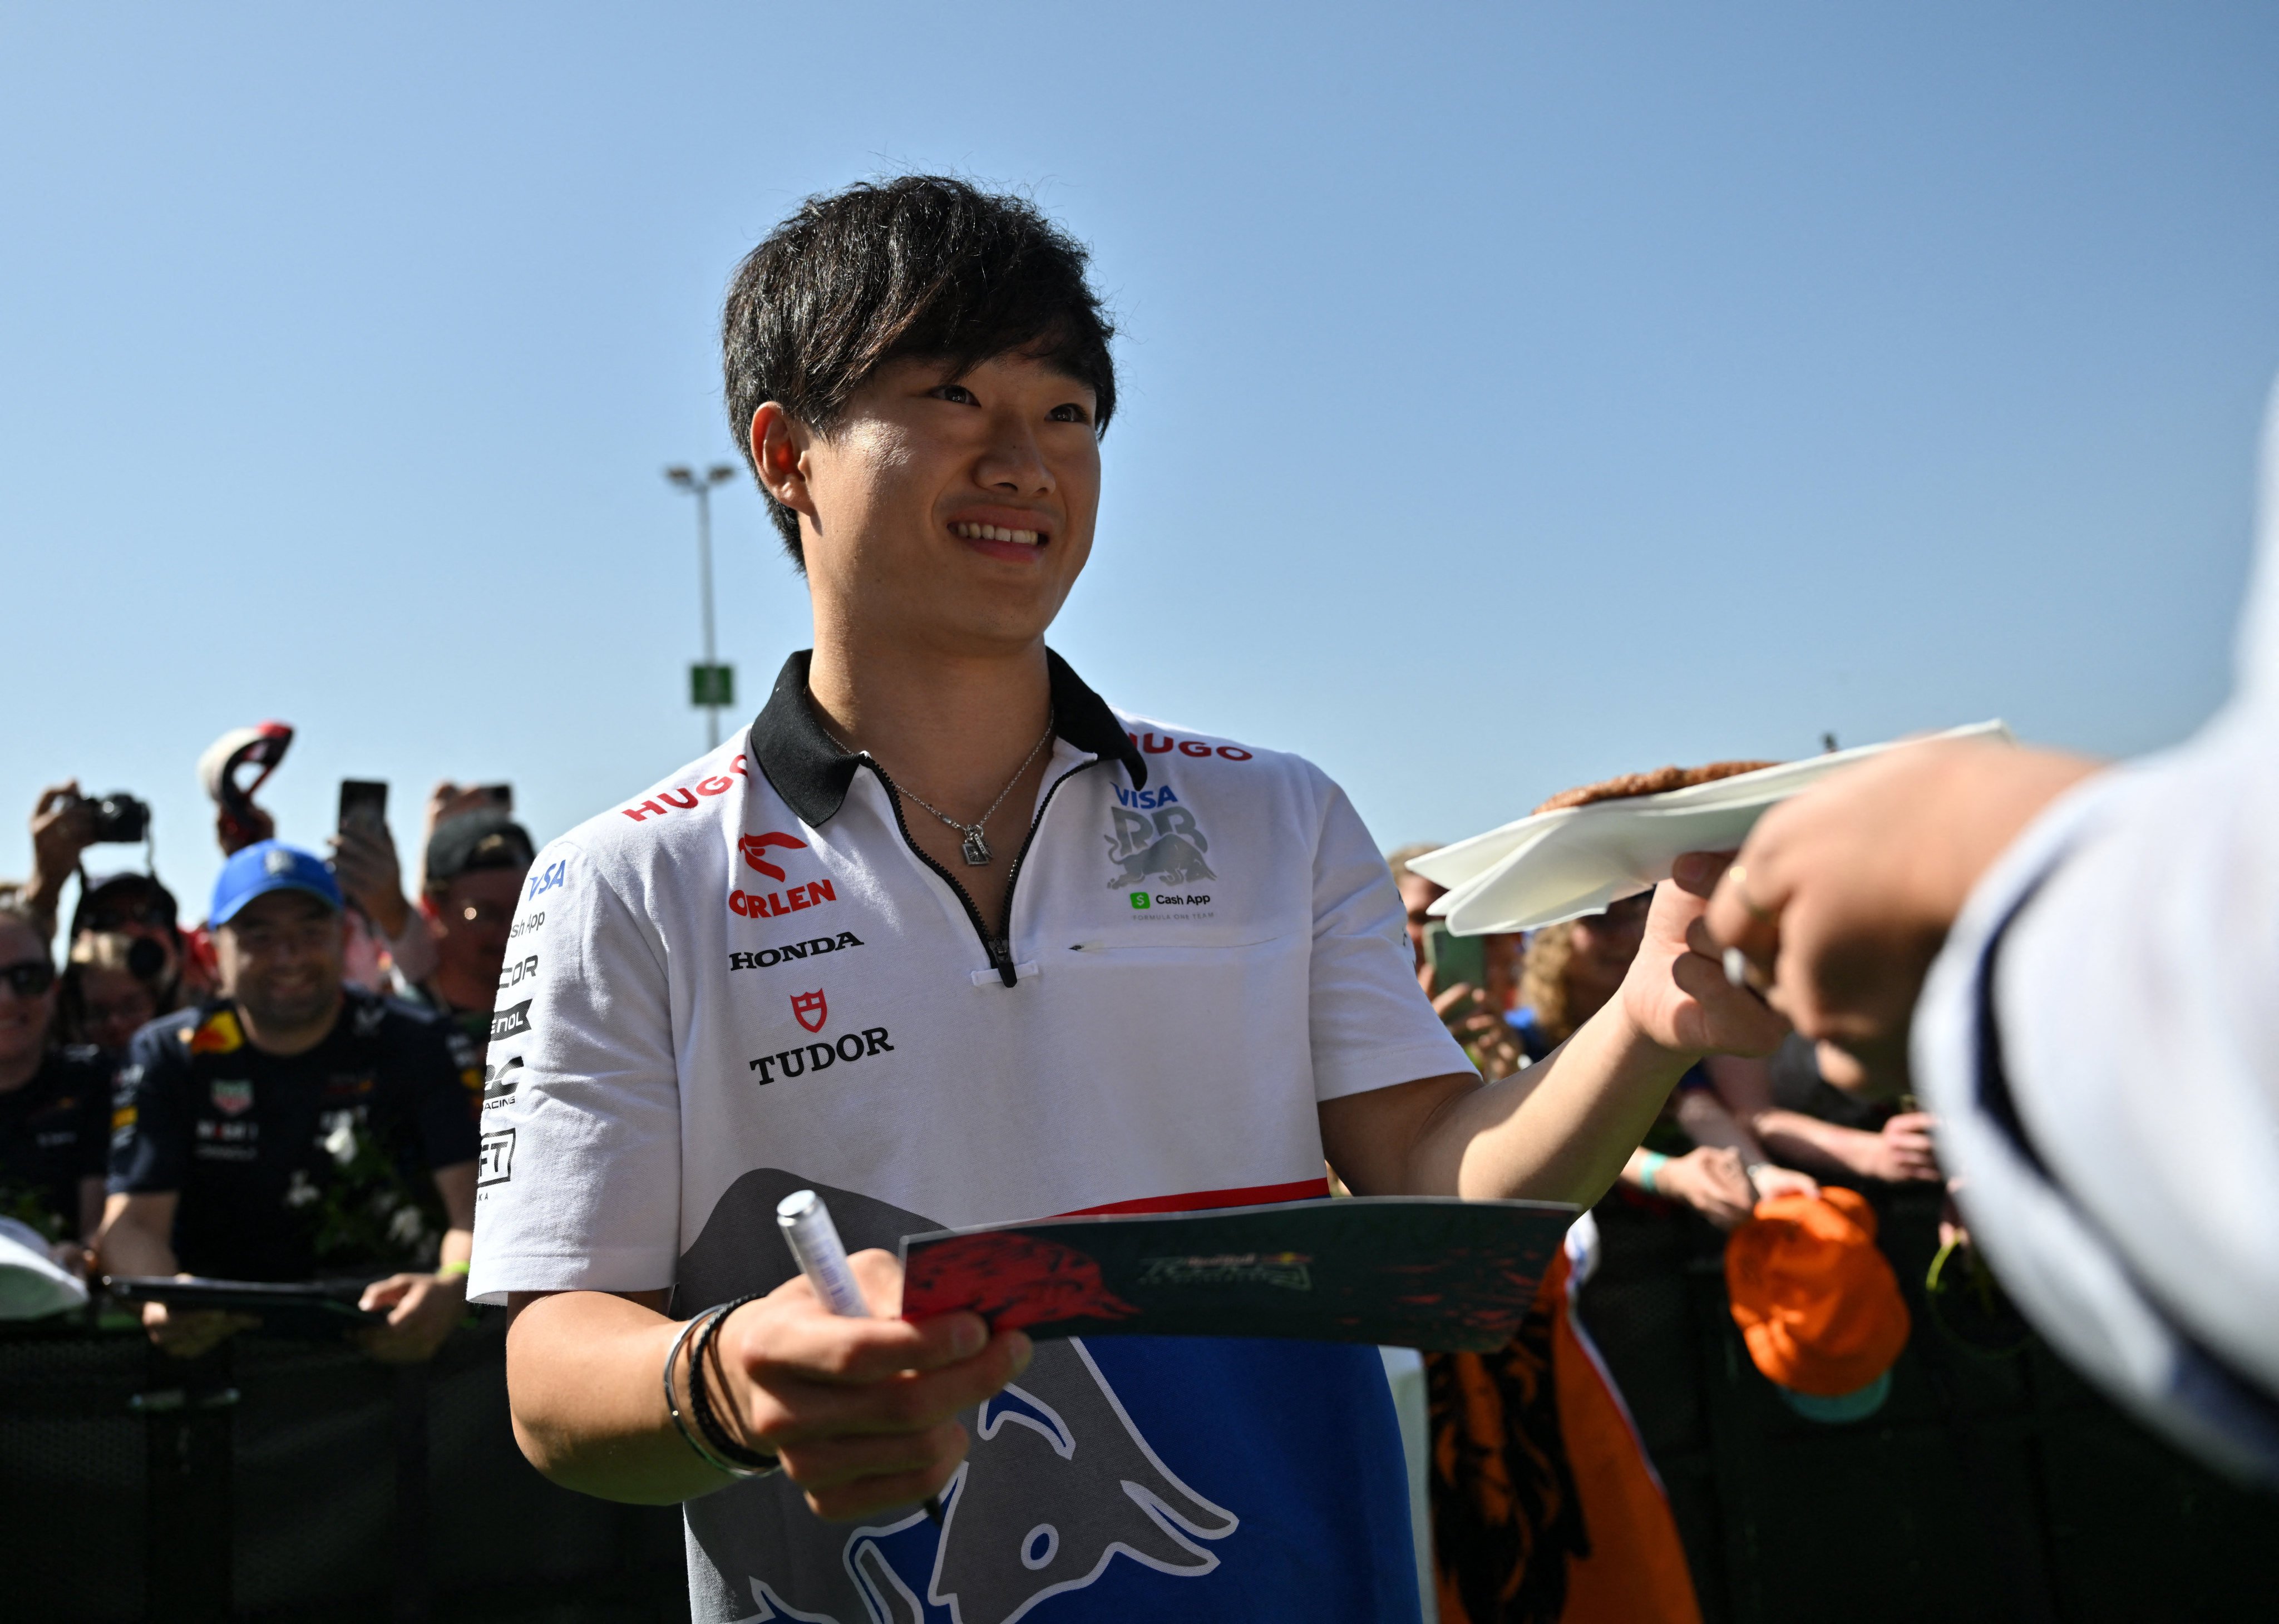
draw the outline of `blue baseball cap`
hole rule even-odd
[[[209,923],[220,927],[256,897],[280,890],[297,890],[316,896],[335,912],[344,908],[343,899],[334,874],[322,860],[311,854],[271,839],[241,849],[225,863],[215,883]]]

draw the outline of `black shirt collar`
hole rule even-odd
[[[822,825],[838,814],[862,757],[844,752],[825,730],[810,699],[808,679],[812,650],[794,652],[780,670],[769,700],[748,731],[748,755],[794,811],[811,828]],[[1097,756],[1122,762],[1134,788],[1145,787],[1147,771],[1144,758],[1109,706],[1055,653],[1046,650],[1055,734],[1074,747]]]

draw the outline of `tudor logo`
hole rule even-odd
[[[771,848],[806,849],[807,843],[791,836],[776,831],[768,831],[755,835],[748,834],[739,837],[738,848],[748,866],[780,884],[787,877],[785,869],[766,859],[763,854]]]
[[[828,1019],[827,1005],[825,992],[817,991],[791,995],[790,1000],[794,1016],[802,1027],[811,1033],[819,1032]]]

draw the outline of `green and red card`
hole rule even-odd
[[[1021,1329],[1034,1338],[1132,1335],[1286,1337],[1485,1352],[1506,1344],[1515,1332],[1578,1209],[1565,1204],[1403,1197],[1319,1199],[1191,1213],[1062,1218],[906,1236],[903,1318],[915,1321],[963,1309],[978,1313],[996,1329]]]

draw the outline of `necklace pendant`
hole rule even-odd
[[[992,855],[979,826],[965,830],[962,849],[963,861],[969,866],[987,867],[992,860]]]

